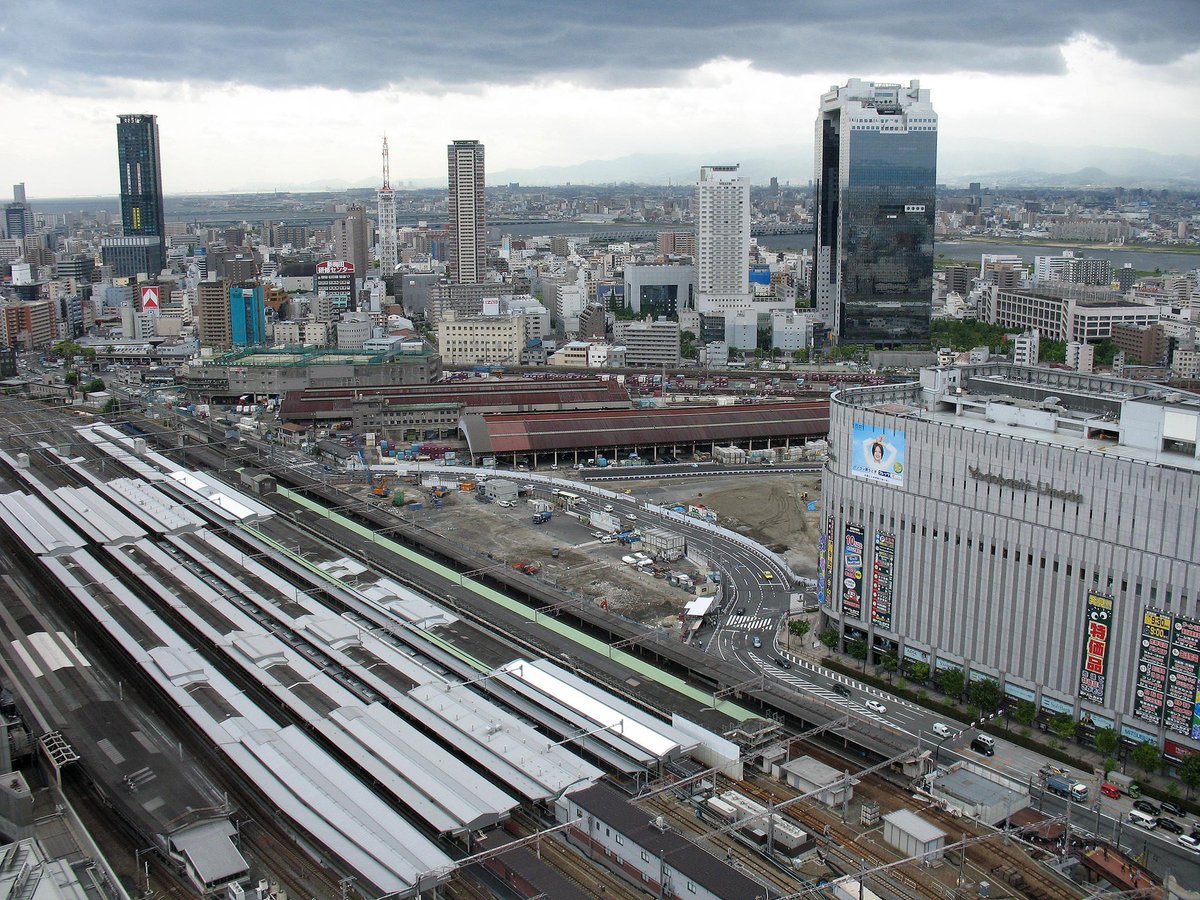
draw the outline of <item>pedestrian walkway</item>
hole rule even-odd
[[[725,622],[724,627],[729,628],[750,630],[751,631],[770,629],[773,625],[774,620],[769,617],[760,617],[744,615],[733,615]]]

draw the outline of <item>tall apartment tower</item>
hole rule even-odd
[[[365,279],[371,256],[369,246],[369,228],[364,207],[359,204],[353,204],[347,210],[345,217],[334,222],[332,229],[333,244],[339,257],[352,263],[354,267],[354,276],[357,289]]]
[[[382,150],[382,166],[383,182],[381,187],[377,192],[377,202],[381,277],[388,278],[394,274],[398,263],[398,251],[396,221],[396,200],[394,192],[390,185],[388,140],[384,135]]]
[[[196,287],[196,307],[198,315],[198,327],[200,340],[204,346],[227,351],[232,346],[231,311],[227,282],[221,281],[201,281]]]
[[[152,265],[145,270],[157,274],[166,261],[164,204],[163,199],[158,125],[156,116],[144,114],[125,114],[118,117],[117,133],[121,212],[123,232],[126,237],[157,237],[158,254],[157,266]]]
[[[816,211],[815,268],[811,291],[814,306],[839,343],[882,346],[927,345],[930,338],[937,141],[937,116],[930,103],[929,92],[913,79],[908,87],[853,79],[823,95],[815,127]]]
[[[706,314],[729,312],[750,307],[753,297],[749,282],[749,257],[751,238],[751,205],[749,180],[738,175],[739,166],[702,166],[695,196],[697,287],[696,310]]]
[[[485,212],[485,168],[484,145],[475,140],[455,140],[448,148],[449,227],[451,244],[448,271],[450,282],[460,284],[477,284],[483,281],[486,269],[487,230]]]

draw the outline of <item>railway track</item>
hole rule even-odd
[[[1087,895],[1079,887],[1031,858],[1020,844],[1010,842],[1006,844],[1003,837],[998,835],[995,840],[973,843],[965,849],[967,858],[990,876],[1003,881],[1012,889],[1033,900],[1059,900],[1063,898],[1081,898]],[[923,815],[939,824],[951,836],[965,832],[968,836],[985,833],[983,828],[972,821],[955,817],[941,810],[934,808],[924,811]],[[1012,878],[1014,871],[1020,878]]]
[[[632,886],[623,878],[599,863],[593,863],[583,856],[579,849],[566,843],[560,836],[554,835],[541,840],[535,846],[524,848],[529,852],[538,853],[541,859],[549,864],[586,894],[619,900],[644,900],[644,894]],[[513,815],[512,824],[513,838],[527,837],[543,829],[543,824],[526,812],[519,811]]]
[[[862,860],[870,866],[893,862],[896,857],[886,855],[871,846],[858,844],[859,834],[832,813],[818,808],[813,804],[788,806],[781,814],[814,835],[823,836],[827,841],[826,849],[840,857],[843,868],[850,872],[858,868]],[[889,890],[897,896],[909,900],[943,900],[945,893],[930,883],[926,876],[897,867],[878,877],[888,883]],[[774,781],[768,782],[763,776],[752,775],[745,781],[734,784],[734,789],[767,807],[800,795],[785,784]],[[843,849],[853,847],[853,852]]]
[[[802,890],[803,886],[800,880],[784,873],[781,867],[762,858],[757,853],[746,853],[746,844],[728,834],[706,836],[699,842],[711,851],[720,851],[713,855],[728,858],[732,854],[744,874],[786,895]],[[681,833],[692,838],[702,837],[713,829],[707,820],[697,819],[692,811],[672,802],[669,795],[662,794],[640,801],[642,805],[670,820]]]

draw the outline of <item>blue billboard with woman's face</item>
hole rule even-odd
[[[856,422],[853,427],[853,442],[851,471],[854,476],[898,486],[903,486],[905,471],[905,435],[903,431],[872,426]]]

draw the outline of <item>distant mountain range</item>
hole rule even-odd
[[[938,182],[953,187],[965,187],[976,180],[986,187],[1095,188],[1111,187],[1200,190],[1200,156],[1163,154],[1148,149],[1089,146],[1042,146],[1031,143],[973,139],[957,140],[943,139],[939,146]],[[697,179],[700,166],[737,163],[755,186],[767,186],[771,177],[778,177],[781,184],[806,185],[813,179],[813,153],[810,145],[795,144],[711,153],[637,153],[610,159],[594,159],[573,164],[487,171],[487,181],[492,186],[516,183],[526,186],[633,184],[662,185],[690,185]],[[227,193],[290,192],[335,192],[377,188],[378,176],[374,175],[355,180],[332,178],[304,183],[255,182],[229,187]],[[445,176],[409,179],[401,175],[392,182],[398,188],[445,188]]]

